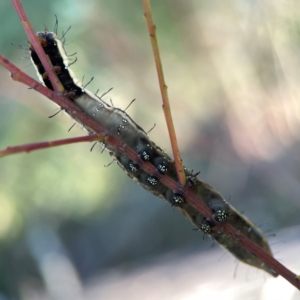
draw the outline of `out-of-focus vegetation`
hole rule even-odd
[[[258,224],[267,223],[263,228],[273,230],[299,224],[300,197],[300,121],[300,50],[300,4],[296,1],[243,1],[231,0],[219,1],[165,0],[152,2],[153,16],[158,29],[158,38],[180,146],[186,167],[201,171],[200,177],[218,189],[235,206]],[[73,274],[78,285],[109,267],[123,265],[129,267],[150,257],[176,249],[207,249],[207,243],[178,212],[134,183],[114,164],[106,168],[112,159],[97,148],[90,152],[91,144],[80,144],[3,158],[0,163],[0,286],[2,299],[26,298],[29,287],[46,287],[50,294],[54,292],[46,258],[58,252],[64,268]],[[118,107],[125,108],[134,97],[138,100],[127,111],[147,132],[156,122],[156,127],[150,134],[151,138],[170,154],[171,152],[161,106],[160,94],[141,1],[103,0],[77,1],[23,1],[34,28],[38,31],[54,29],[55,15],[59,16],[59,33],[72,26],[66,37],[66,49],[69,54],[77,52],[78,62],[72,67],[80,79],[84,75],[84,82],[95,76],[88,89],[100,94],[113,87],[106,99]],[[56,112],[56,107],[49,101],[25,86],[12,81],[7,71],[0,67],[0,147],[64,138],[86,133],[78,126],[67,132],[73,122],[62,113],[51,119],[46,118]],[[27,46],[26,37],[19,20],[9,1],[1,1],[0,53],[29,74],[36,77],[27,52],[18,48],[19,44]]]

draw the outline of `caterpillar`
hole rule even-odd
[[[226,221],[271,255],[272,253],[267,241],[260,229],[228,203],[220,194],[209,185],[196,177],[198,176],[188,169],[184,168],[188,186],[194,194],[204,201],[209,208],[214,212],[213,219],[207,219],[203,216],[191,205],[185,201],[184,196],[177,191],[168,188],[160,182],[159,177],[167,175],[174,180],[178,181],[174,162],[162,149],[149,139],[146,132],[137,124],[130,117],[125,111],[111,106],[100,98],[83,87],[82,83],[76,79],[74,74],[70,68],[69,60],[62,43],[57,37],[55,33],[46,30],[37,33],[37,37],[45,52],[48,56],[59,79],[65,89],[64,94],[77,104],[82,110],[104,127],[112,134],[125,143],[137,153],[141,161],[147,161],[153,164],[157,170],[157,174],[149,174],[140,168],[139,162],[131,160],[109,144],[105,144],[106,149],[128,176],[137,181],[143,187],[155,195],[164,199],[173,206],[177,207],[198,229],[210,236],[239,260],[247,264],[263,270],[276,277],[277,273],[255,256],[243,248],[227,234],[214,230],[214,226],[218,223]],[[32,61],[42,82],[49,88],[53,90],[51,83],[32,45],[30,45],[29,50]],[[89,133],[95,133],[89,128],[82,124]]]

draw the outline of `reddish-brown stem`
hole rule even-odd
[[[64,89],[57,76],[55,72],[53,72],[53,67],[49,59],[45,54],[39,41],[38,40],[25,11],[21,3],[21,0],[11,0],[20,19],[32,46],[36,52],[43,65],[48,76],[55,91],[63,92],[65,90]]]
[[[153,22],[151,8],[149,0],[143,0],[144,8],[144,15],[146,19],[149,34],[153,52],[155,62],[157,71],[158,77],[162,98],[163,105],[162,105],[166,121],[171,143],[175,164],[178,178],[179,182],[182,186],[185,186],[186,180],[181,157],[178,145],[177,140],[176,134],[173,122],[169,100],[167,90],[167,86],[164,79],[162,64],[160,57],[159,49],[156,34],[156,27]]]
[[[34,143],[17,146],[12,146],[5,148],[7,149],[0,150],[0,158],[6,156],[19,153],[26,152],[28,153],[32,151],[44,149],[54,147],[70,144],[84,142],[98,141],[102,141],[103,142],[105,138],[104,134],[99,135],[95,134],[88,136],[77,137],[66,139],[44,142]]]

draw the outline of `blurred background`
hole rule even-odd
[[[296,290],[283,280],[270,278],[266,273],[236,262],[233,257],[197,231],[177,210],[143,189],[124,174],[116,164],[105,167],[112,159],[97,147],[90,153],[91,144],[84,143],[3,158],[0,162],[0,300],[17,299],[198,299],[242,299],[276,299],[273,293],[281,299],[297,299]],[[180,147],[185,166],[200,172],[200,178],[216,188],[233,205],[258,225],[267,235],[275,255],[292,271],[300,273],[299,253],[300,249],[300,87],[300,1],[258,1],[236,0],[215,1],[201,0],[164,0],[152,2],[153,17],[156,24],[160,49]],[[76,74],[86,82],[95,77],[88,89],[100,94],[114,87],[105,98],[124,110],[133,98],[137,99],[128,111],[131,117],[147,131],[155,125],[149,136],[170,155],[171,150],[161,104],[161,98],[141,1],[103,0],[82,1],[78,0],[52,1],[22,1],[36,31],[53,30],[56,14],[59,21],[59,36],[71,25],[71,29],[66,36],[66,51],[70,54],[77,52],[78,61],[72,67]],[[0,148],[16,145],[85,135],[79,125],[68,132],[73,123],[63,112],[49,119],[58,109],[53,103],[25,86],[11,80],[8,71],[0,67]],[[36,79],[36,73],[29,59],[29,54],[17,45],[27,46],[26,36],[10,1],[1,1],[0,53]]]

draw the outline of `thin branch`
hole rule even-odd
[[[93,135],[85,136],[66,139],[44,142],[34,143],[17,146],[12,146],[5,148],[7,149],[0,150],[0,158],[10,155],[19,153],[26,152],[28,153],[32,151],[44,149],[54,147],[70,144],[85,142],[98,141],[103,142],[105,138],[105,134],[99,135],[95,134]]]
[[[159,49],[156,34],[156,27],[153,22],[151,8],[149,0],[143,0],[144,10],[144,15],[146,19],[149,34],[153,52],[157,71],[159,82],[162,98],[163,105],[162,106],[164,113],[171,142],[175,165],[179,182],[183,186],[185,186],[186,180],[181,157],[177,141],[177,139],[173,122],[169,100],[167,90],[167,86],[164,79],[162,64],[160,57]]]

